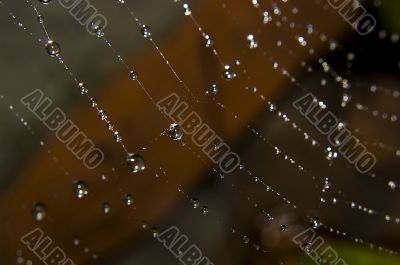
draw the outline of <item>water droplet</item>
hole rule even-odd
[[[128,166],[131,172],[133,173],[137,173],[142,171],[145,170],[145,164],[144,160],[141,155],[137,154],[128,154],[127,161]]]
[[[105,120],[107,120],[108,116],[107,118],[107,113],[103,110],[99,110],[98,114],[100,118],[100,119],[104,121]]]
[[[315,217],[312,219],[312,225],[314,229],[318,229],[320,228],[322,224],[319,218]]]
[[[245,235],[244,237],[243,235],[243,240],[245,244],[248,244],[250,241],[249,237]]]
[[[203,214],[207,214],[209,211],[208,207],[207,206],[203,206],[202,208],[202,212]]]
[[[131,194],[127,194],[125,197],[125,204],[128,206],[132,205],[134,201],[133,196]]]
[[[212,87],[212,92],[215,94],[217,94],[219,90],[219,88],[217,84],[213,84]]]
[[[33,208],[32,212],[33,216],[36,221],[41,221],[45,218],[47,211],[47,210],[46,206],[42,203],[36,203]]]
[[[397,186],[396,182],[392,181],[390,181],[389,180],[388,185],[391,190],[395,190],[397,187]]]
[[[97,100],[94,98],[90,98],[90,103],[91,107],[94,107],[92,108],[97,107]]]
[[[60,46],[57,42],[50,40],[46,43],[45,47],[47,52],[50,56],[54,57],[58,56],[61,52],[61,50]]]
[[[229,81],[234,79],[236,77],[236,73],[234,73],[232,69],[229,65],[225,65],[224,67],[223,76],[225,79]]]
[[[334,151],[331,147],[327,147],[325,151],[326,157],[326,159],[331,161],[332,160],[336,159],[338,155],[337,152]]]
[[[155,227],[154,226],[151,230],[152,236],[153,238],[157,238],[159,233],[158,229]]]
[[[130,79],[133,80],[137,80],[137,72],[133,70],[131,71],[130,72]]]
[[[191,11],[188,4],[184,3],[186,4],[183,4],[183,6],[185,10],[185,14],[186,16],[190,16],[191,15]]]
[[[39,0],[40,3],[45,5],[50,4],[52,0]]]
[[[323,183],[323,189],[322,191],[324,192],[329,189],[330,189],[331,185],[331,181],[329,177],[325,177]]]
[[[196,198],[192,198],[191,200],[191,204],[194,209],[197,209],[200,205],[200,203],[198,199]]]
[[[209,35],[205,35],[205,40],[206,40],[205,44],[207,48],[209,48],[213,46],[214,44],[214,42]]]
[[[80,239],[77,237],[75,237],[73,241],[73,244],[76,246],[80,245]]]
[[[303,247],[304,250],[307,254],[311,252],[311,246],[312,246],[311,242],[305,242],[302,247]]]
[[[41,15],[40,14],[37,18],[37,20],[39,23],[43,23],[44,21],[44,17]]]
[[[118,131],[114,131],[113,134],[113,138],[114,138],[116,142],[121,142],[122,141],[122,137],[120,135]]]
[[[168,130],[168,133],[170,137],[174,140],[181,140],[183,136],[183,131],[180,125],[175,123],[174,123],[172,124],[171,124]]]
[[[102,207],[103,213],[108,214],[111,212],[111,206],[108,202],[104,202],[106,203],[103,203]]]
[[[87,94],[88,90],[86,85],[83,83],[79,83],[78,86],[79,92],[80,90],[81,95]]]
[[[287,231],[287,229],[286,225],[281,225],[280,228],[281,231],[283,232]]]
[[[86,197],[88,195],[89,191],[88,185],[83,181],[76,181],[74,184],[73,190],[76,197],[80,199]]]
[[[144,25],[141,27],[141,32],[143,36],[143,37],[147,38],[151,37],[151,30],[148,26]]]
[[[108,181],[108,179],[107,175],[103,174],[102,173],[100,177],[102,181]]]
[[[251,49],[254,49],[258,47],[258,44],[253,34],[249,34],[246,39],[248,43],[248,47]]]

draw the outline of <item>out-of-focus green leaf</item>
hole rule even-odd
[[[351,265],[400,265],[400,256],[394,254],[390,254],[378,251],[377,248],[376,250],[349,244],[345,244],[347,245],[332,246],[338,254],[340,258],[344,260],[346,264]],[[318,264],[305,254],[300,258],[300,262],[297,264],[302,264],[306,265],[311,264]],[[323,248],[320,250],[323,251]]]
[[[398,0],[385,0],[380,8],[378,13],[380,17],[380,19],[383,23],[385,28],[394,32],[400,32],[400,1]]]

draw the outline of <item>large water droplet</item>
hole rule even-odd
[[[138,154],[128,154],[127,160],[127,164],[129,168],[132,173],[137,173],[142,171],[145,170],[145,164],[144,160],[142,156]]]
[[[47,52],[50,56],[54,57],[58,56],[61,52],[61,50],[60,46],[57,42],[50,40],[46,43],[45,47]]]
[[[168,130],[168,135],[174,140],[181,140],[183,136],[183,131],[180,125],[176,123],[172,123],[174,124],[171,124]]]
[[[51,3],[53,1],[51,0],[39,0],[40,3],[46,5]]]

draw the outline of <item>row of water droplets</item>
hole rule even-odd
[[[78,199],[82,199],[89,195],[89,186],[85,183],[87,182],[79,180],[74,182],[73,189],[75,195]],[[43,220],[46,215],[47,211],[45,204],[41,203],[36,203],[33,209],[33,213],[36,220],[39,221]],[[46,46],[46,51],[52,56],[58,57],[61,51],[60,47],[57,43],[53,41],[49,41]],[[137,161],[129,161],[128,157],[128,163],[134,173],[144,170],[143,160],[138,163]],[[172,124],[169,130],[169,135],[173,138],[178,139],[183,136],[176,134],[180,132],[172,132],[177,129],[176,125]],[[111,205],[107,202],[102,203],[102,209],[105,214],[109,214],[111,211]],[[131,194],[126,194],[124,199],[126,204],[130,206],[133,202],[133,198]],[[193,208],[198,208],[199,203],[197,198],[190,198]],[[203,214],[208,213],[208,207],[203,205],[202,210]],[[37,20],[41,23],[45,22],[43,16],[39,15],[40,19]],[[150,35],[147,30],[143,33],[145,37]],[[148,226],[145,225],[146,221],[144,221],[142,227],[144,228]],[[17,24],[21,27],[24,27],[21,22]],[[184,192],[181,188],[177,189],[182,193]],[[14,20],[16,20],[16,16],[12,15]],[[247,239],[245,242],[246,244],[250,241]],[[103,33],[98,33],[98,35],[103,35]],[[247,236],[243,236],[243,238],[249,238]],[[259,247],[255,247],[257,250],[261,248]],[[101,178],[105,179],[104,174]],[[86,88],[84,94],[87,94]],[[154,232],[154,229],[151,230]],[[27,30],[26,28],[23,29]]]
[[[379,214],[379,215],[384,217],[387,221],[392,220],[396,220],[396,223],[400,223],[398,218],[393,218],[389,215],[385,214],[382,214],[377,211],[365,207],[361,207],[361,205],[354,202],[346,201],[346,204],[351,206],[351,208],[355,208],[363,210],[364,212],[366,211],[370,214]],[[186,15],[190,16],[198,27],[203,36],[205,36],[206,44],[207,45],[209,45],[209,36],[206,34],[204,32],[197,22],[194,18],[187,4],[184,4],[185,11],[185,15]],[[327,158],[331,159],[337,156],[337,154],[327,148],[327,153],[328,151]],[[255,44],[254,43],[254,36],[253,38],[249,37],[250,41],[250,48],[255,48],[259,46]],[[294,160],[289,157],[290,156],[284,155],[286,161],[287,160],[294,164]],[[332,202],[336,204],[337,200],[335,197]],[[277,154],[281,153],[282,152],[278,149]],[[303,171],[303,169],[300,165],[299,169]],[[214,54],[218,54],[218,52],[214,52]],[[360,240],[356,240],[354,241],[360,242]],[[235,118],[237,118],[237,115],[234,115]],[[312,177],[315,179],[314,175]],[[331,231],[334,229],[330,229]],[[358,204],[358,207],[354,207],[357,206]]]

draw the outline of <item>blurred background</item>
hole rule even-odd
[[[399,117],[399,61],[400,3],[394,0],[363,1],[362,5],[378,20],[373,33],[361,37],[325,0],[280,1],[253,1],[187,1],[198,26],[185,13],[182,2],[152,0],[120,2],[103,0],[90,2],[109,22],[103,33],[114,49],[136,73],[149,94],[157,101],[174,92],[189,103],[191,108],[239,155],[246,170],[239,170],[224,175],[185,134],[181,141],[173,141],[166,132],[170,126],[138,84],[129,78],[129,73],[101,37],[91,36],[59,2],[54,0],[47,4],[31,1],[38,7],[51,38],[60,45],[62,58],[79,80],[87,85],[90,96],[95,98],[118,130],[129,151],[142,155],[147,169],[133,175],[126,164],[126,155],[60,63],[47,54],[44,45],[36,40],[45,37],[30,2],[9,0],[0,5],[0,67],[1,71],[0,160],[0,264],[43,264],[19,239],[38,227],[77,264],[180,264],[179,260],[153,236],[174,225],[215,264],[311,264],[315,262],[291,241],[295,235],[311,226],[310,217],[315,217],[326,225],[316,230],[327,245],[332,247],[347,264],[399,264],[399,254],[390,254],[382,248],[398,251],[399,247],[399,162],[400,156],[399,125],[392,115]],[[376,177],[358,173],[342,156],[329,160],[328,140],[292,107],[292,103],[310,91],[326,104],[368,148],[377,158]],[[21,98],[38,88],[58,106],[105,154],[105,161],[95,170],[87,169],[47,127],[20,102]],[[190,92],[177,80],[151,42],[145,38],[124,5],[128,6],[151,31],[152,37]],[[236,77],[226,81],[220,61],[230,66]],[[77,199],[76,182],[87,185],[87,195]],[[199,25],[214,42],[211,48],[198,29]],[[331,72],[324,72],[319,58],[329,63]],[[257,177],[274,188],[274,192],[268,192]],[[249,35],[254,36],[258,47],[250,48]],[[298,210],[283,202],[281,197],[293,201]],[[368,214],[363,207],[379,210],[379,214]],[[329,180],[329,191],[321,191],[325,179]],[[350,87],[344,87],[338,76],[348,80]],[[297,163],[292,167],[284,155],[291,157]],[[299,36],[306,39],[306,45],[299,45]],[[278,108],[270,112],[269,100]],[[369,107],[367,111],[360,111],[360,105]],[[304,167],[309,173],[299,171],[298,166]],[[283,151],[277,155],[274,145]],[[10,11],[17,17],[14,21],[10,16]],[[346,236],[340,235],[337,230],[346,232]],[[286,123],[283,114],[291,118]]]

